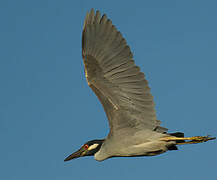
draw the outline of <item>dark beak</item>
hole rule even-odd
[[[81,157],[85,155],[85,150],[82,148],[80,149],[67,157],[67,158],[63,160],[65,161],[69,161],[69,160]]]

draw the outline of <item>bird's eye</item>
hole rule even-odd
[[[89,147],[86,143],[83,147],[86,149],[90,148]]]

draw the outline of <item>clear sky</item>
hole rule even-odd
[[[95,161],[93,157],[81,158],[67,162],[63,162],[65,157],[79,148],[85,141],[105,137],[109,131],[106,117],[102,107],[95,95],[88,86],[85,79],[81,53],[81,31],[86,12],[92,8],[99,9],[102,13],[106,13],[126,39],[132,50],[136,63],[147,76],[156,105],[158,119],[163,120],[163,126],[169,128],[170,132],[183,131],[186,136],[203,135],[209,134],[217,137],[217,119],[216,115],[217,87],[217,0],[140,0],[126,0],[122,1],[114,0],[60,0],[0,0],[0,7],[0,146],[0,179],[9,180],[37,180],[41,179],[52,180],[65,180],[69,179],[82,180],[92,179],[99,180],[123,179],[127,180],[138,179],[155,179],[178,180],[189,179],[194,180],[215,179],[217,167],[217,140],[201,144],[180,146],[179,151],[171,151],[155,157],[123,158],[115,158],[100,162]]]

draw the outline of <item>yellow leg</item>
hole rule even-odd
[[[189,141],[177,143],[177,145],[190,144],[200,143],[205,142],[207,141],[216,139],[215,137],[203,136],[186,137],[179,137],[169,136],[171,137],[167,137],[161,138],[161,140],[166,141],[176,141],[183,140],[187,140]]]

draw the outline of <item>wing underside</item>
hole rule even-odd
[[[160,132],[165,132],[167,128],[160,127],[160,121],[156,119],[156,114],[154,106],[153,98],[150,92],[150,89],[142,71],[141,73],[139,67],[135,65],[131,51],[125,40],[106,15],[101,16],[98,10],[95,14],[93,8],[87,15],[84,24],[82,38],[82,55],[85,67],[85,74],[88,84],[96,94],[103,106],[109,121],[111,132],[115,132],[115,130],[122,128],[150,129]]]

